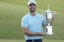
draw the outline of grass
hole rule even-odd
[[[22,31],[22,29],[20,24],[21,24],[21,20],[22,18],[28,12],[27,4],[28,0],[24,0],[22,1],[22,0],[0,0],[0,39],[24,39],[24,36]],[[44,39],[63,39],[63,40],[52,40],[52,41],[58,41],[59,42],[64,40],[64,0],[37,0],[37,12],[41,13],[42,10],[47,10],[47,4],[49,3],[51,5],[51,9],[55,11],[58,13],[56,14],[56,18],[53,24],[54,35],[53,36],[47,36],[47,37],[44,37]],[[51,40],[44,40],[45,42],[47,42],[47,41],[51,41]],[[18,40],[18,42],[22,41],[22,40]],[[0,40],[1,41],[4,42],[4,40]],[[7,40],[5,40],[6,42]],[[16,40],[14,40],[15,42]],[[10,40],[13,41],[13,40]],[[9,40],[8,40],[9,41]],[[24,40],[23,40],[24,41]]]
[[[25,40],[0,40],[0,42],[25,42]],[[43,42],[64,42],[64,40],[43,40]]]

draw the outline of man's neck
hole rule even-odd
[[[30,12],[31,15],[34,16],[36,15],[36,12]]]

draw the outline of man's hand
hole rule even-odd
[[[56,17],[56,11],[53,11],[52,20],[53,22]]]
[[[43,32],[41,32],[40,35],[42,36],[46,36],[47,34]]]

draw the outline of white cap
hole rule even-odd
[[[29,0],[28,2],[28,6],[29,5],[32,3],[36,4],[36,1],[34,0]]]

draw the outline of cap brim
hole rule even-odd
[[[33,4],[37,5],[35,3],[31,3],[27,5]]]

